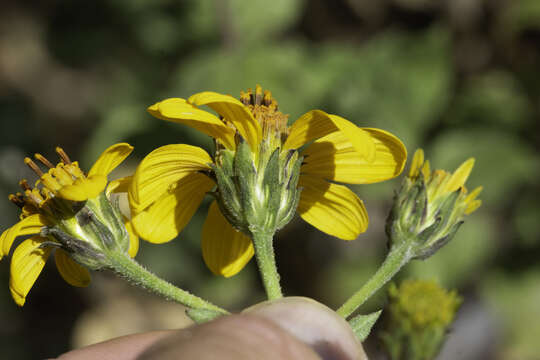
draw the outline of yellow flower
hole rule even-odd
[[[475,158],[470,158],[464,162],[452,173],[438,169],[431,172],[429,160],[424,160],[424,153],[422,149],[417,149],[414,155],[409,172],[408,177],[412,181],[416,181],[421,173],[427,188],[427,196],[430,202],[435,203],[441,202],[448,194],[460,190],[461,194],[467,195],[467,190],[465,184],[474,166]],[[482,190],[481,186],[474,189],[471,193],[464,197],[462,204],[465,206],[463,213],[467,215],[473,212],[480,207],[482,202],[477,197]],[[436,205],[431,207],[432,212],[436,209]]]
[[[42,270],[50,254],[54,251],[56,265],[64,280],[74,286],[87,286],[90,281],[89,271],[81,263],[90,268],[98,268],[100,255],[99,251],[103,241],[95,233],[116,235],[115,231],[119,232],[129,248],[130,255],[134,256],[138,248],[138,238],[129,232],[130,224],[127,224],[127,233],[122,220],[118,225],[118,214],[110,205],[104,194],[107,183],[107,175],[127,157],[133,149],[129,144],[119,143],[108,148],[100,156],[86,176],[76,162],[72,162],[61,148],[56,149],[61,161],[55,166],[40,154],[35,154],[35,158],[49,169],[46,173],[30,158],[25,158],[25,162],[39,177],[33,189],[24,178],[20,183],[23,192],[8,196],[11,201],[21,208],[20,221],[2,233],[0,237],[0,258],[8,255],[16,237],[27,235],[33,235],[17,246],[12,256],[10,276],[10,289],[15,302],[20,306],[24,305],[26,297]],[[96,225],[110,225],[107,229],[92,230],[87,227]],[[106,244],[113,247],[118,244]]]
[[[414,155],[408,175],[404,180],[401,188],[395,199],[393,208],[387,222],[387,232],[393,244],[411,241],[414,246],[414,257],[422,259],[429,257],[453,238],[458,229],[464,221],[464,217],[474,211],[481,205],[481,200],[477,199],[483,187],[476,187],[472,192],[468,193],[465,184],[473,168],[475,159],[471,158],[462,163],[453,173],[438,169],[431,172],[429,160],[424,160],[424,153],[422,149],[418,149]]]
[[[134,213],[133,224],[139,236],[153,243],[162,243],[174,239],[190,219],[207,193],[214,189],[213,193],[218,200],[212,203],[202,231],[203,258],[213,272],[227,277],[237,274],[255,253],[250,238],[244,234],[269,221],[276,230],[293,215],[287,212],[292,203],[303,219],[323,232],[345,240],[353,240],[368,227],[368,216],[362,201],[347,187],[337,183],[368,184],[393,178],[401,173],[406,159],[406,150],[402,142],[393,135],[380,129],[358,127],[344,118],[318,110],[308,111],[287,128],[287,116],[278,111],[277,104],[268,91],[264,92],[258,85],[255,92],[241,93],[240,101],[230,96],[212,92],[197,93],[188,99],[172,98],[161,101],[148,108],[149,113],[160,119],[188,125],[214,138],[217,147],[214,158],[201,148],[183,144],[166,145],[155,150],[145,157],[134,174],[129,193],[130,204]],[[265,175],[271,164],[283,165],[275,179],[279,182],[278,191],[284,191],[278,204],[269,199],[272,194],[262,184],[270,180]],[[246,168],[251,174],[236,173],[228,184],[219,183],[223,177],[215,171],[239,168],[233,162],[241,162],[237,158],[248,159]],[[257,217],[257,211],[268,206],[277,209],[275,214],[260,219],[259,224],[251,224],[249,219]],[[246,195],[252,202],[254,215],[236,214],[236,206],[246,211],[250,204],[240,204]],[[243,189],[253,194],[240,193],[226,200],[224,185],[230,186],[227,191],[238,192],[238,183],[248,184]],[[300,165],[299,178],[292,175],[295,161]],[[198,108],[204,105],[215,111],[219,117]],[[239,216],[248,219],[246,224],[234,221]],[[292,195],[286,193],[290,183],[295,187]],[[295,199],[296,184],[301,191],[299,199]],[[246,147],[251,154],[239,154]]]
[[[454,291],[448,291],[433,281],[423,280],[405,280],[398,286],[392,283],[388,289],[389,299],[388,308],[386,312],[387,316],[386,330],[380,332],[383,343],[393,359],[405,358],[410,359],[434,359],[445,339],[448,329],[451,324],[462,301],[461,297]]]

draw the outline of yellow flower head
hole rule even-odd
[[[395,199],[393,208],[387,223],[387,232],[393,244],[409,240],[415,242],[415,258],[425,258],[430,256],[449,241],[455,235],[465,216],[473,212],[481,205],[481,200],[477,199],[483,187],[478,187],[469,194],[465,185],[474,165],[474,159],[470,158],[464,162],[452,173],[442,170],[431,170],[429,161],[424,159],[424,153],[422,149],[418,149],[414,155],[408,175],[404,180],[402,187]]]
[[[80,169],[77,162],[73,162],[61,148],[56,149],[61,161],[55,166],[40,154],[35,154],[36,160],[49,169],[45,173],[31,158],[25,158],[24,162],[39,176],[33,189],[24,178],[20,183],[22,191],[9,196],[10,200],[21,208],[20,221],[2,233],[0,237],[0,258],[8,255],[15,239],[24,235],[34,235],[17,246],[13,254],[11,263],[10,290],[16,303],[22,307],[28,293],[42,270],[47,259],[54,249],[57,268],[64,279],[70,284],[76,286],[87,286],[90,281],[88,270],[80,264],[90,268],[99,268],[102,261],[101,249],[105,246],[112,247],[117,246],[130,248],[130,253],[134,255],[138,246],[138,238],[128,233],[117,210],[113,208],[104,193],[107,182],[107,175],[126,158],[133,149],[129,144],[121,143],[109,147],[99,158],[87,175]]]
[[[383,343],[393,358],[430,359],[435,357],[444,341],[448,328],[454,319],[456,312],[462,301],[455,291],[448,291],[433,281],[419,280],[405,280],[398,286],[391,284],[388,291],[389,299],[386,330],[382,334]]]
[[[190,126],[214,138],[217,146],[213,157],[201,148],[183,144],[167,145],[155,150],[145,157],[137,169],[128,193],[131,207],[134,213],[133,224],[138,234],[149,242],[162,243],[174,239],[190,219],[205,195],[210,192],[217,199],[211,205],[202,232],[202,249],[205,262],[214,273],[229,277],[240,271],[254,254],[249,234],[266,227],[276,230],[288,222],[296,210],[305,221],[326,233],[347,240],[352,240],[367,229],[368,219],[363,202],[347,187],[337,183],[368,184],[389,179],[401,174],[406,158],[406,149],[397,137],[381,129],[361,128],[341,117],[318,110],[309,111],[294,122],[291,126],[287,126],[287,116],[280,112],[276,100],[259,86],[253,91],[242,92],[239,100],[227,95],[210,92],[198,93],[187,99],[173,98],[164,100],[149,107],[148,111],[157,118]],[[219,116],[203,110],[199,106],[207,106]]]

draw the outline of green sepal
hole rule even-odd
[[[217,311],[216,311],[205,309],[200,309],[190,308],[186,310],[186,315],[197,324],[201,324],[206,322],[211,321],[225,314],[222,313]]]
[[[282,185],[280,181],[280,170],[279,147],[271,154],[265,169],[263,181],[263,187],[267,201],[266,204],[261,204],[265,206],[267,217],[266,215],[265,228],[267,229],[271,229],[275,228],[277,219],[276,218],[280,207],[282,192]]]
[[[231,223],[238,222],[238,215],[241,210],[241,204],[238,195],[236,185],[232,182],[232,178],[226,175],[221,167],[210,164],[216,176],[219,192],[219,196],[215,196],[218,201],[220,208],[225,217],[228,218]]]
[[[285,214],[283,215],[280,214],[280,220],[277,225],[276,229],[280,229],[289,223],[295,215],[296,211],[300,198],[301,192],[303,188],[301,187],[300,187],[295,189],[294,194],[294,198],[291,202],[289,199],[289,207],[287,208],[287,212],[283,213]]]
[[[220,168],[222,169],[225,174],[225,175],[229,176],[233,175],[234,169],[233,170],[234,162],[234,152],[230,150],[224,149],[220,149],[216,155],[216,159]]]
[[[414,258],[424,260],[431,256],[449,242],[454,236],[464,221],[459,221],[451,227],[447,234],[440,238],[436,241],[425,248],[421,249]]]
[[[415,198],[414,205],[412,211],[411,217],[412,222],[411,226],[418,228],[424,223],[427,213],[428,202],[427,193],[426,187],[421,174],[418,184],[418,192]]]
[[[349,319],[349,323],[354,333],[360,342],[363,342],[368,336],[372,328],[376,322],[379,318],[383,310],[380,310],[366,315],[358,315],[350,320]]]
[[[457,201],[461,193],[461,189],[458,189],[446,197],[442,203],[436,215],[437,217],[441,217],[442,221],[440,225],[441,230],[445,229],[450,222],[453,221],[453,212]]]
[[[425,245],[440,229],[440,225],[442,220],[440,216],[435,219],[435,222],[421,232],[417,237],[417,242],[421,244],[421,245]]]
[[[252,219],[254,215],[254,211],[253,207],[254,203],[252,199],[252,190],[254,187],[254,182],[257,172],[255,168],[251,154],[251,150],[247,142],[243,141],[238,144],[234,160],[234,176],[231,178],[237,187],[237,193],[241,207],[241,214],[243,219],[248,221],[243,222],[252,223],[248,219]]]

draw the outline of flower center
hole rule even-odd
[[[27,157],[24,160],[25,164],[39,176],[34,188],[29,185],[26,179],[23,179],[19,182],[22,192],[18,192],[9,196],[9,200],[22,209],[22,218],[39,212],[47,214],[53,215],[54,210],[61,211],[66,209],[58,209],[58,205],[51,207],[53,200],[57,195],[59,190],[63,187],[69,185],[73,185],[74,181],[80,178],[85,178],[85,175],[79,167],[77,162],[72,162],[62,148],[57,147],[56,151],[61,160],[55,167],[50,161],[40,154],[34,154],[35,159],[48,168],[48,172],[43,172],[36,162]]]
[[[263,131],[263,139],[265,139],[277,147],[280,146],[288,134],[287,121],[289,116],[282,113],[278,110],[278,103],[272,96],[271,92],[267,90],[263,90],[261,86],[257,85],[254,94],[250,88],[245,92],[242,91],[240,95],[240,100],[250,111],[261,126]]]

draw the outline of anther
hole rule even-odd
[[[33,155],[35,156],[34,157],[44,165],[48,167],[49,168],[54,168],[55,166],[48,160],[45,157],[38,153],[37,153]]]
[[[59,155],[61,159],[64,164],[71,164],[71,161],[67,154],[66,154],[62,148],[58,147],[56,147],[56,151],[58,155]]]
[[[266,90],[264,91],[263,104],[263,105],[268,106],[270,106],[272,103],[272,95],[270,91]]]
[[[255,105],[261,105],[263,97],[263,91],[261,86],[257,84],[256,86],[255,95]]]
[[[31,190],[31,188],[26,179],[23,179],[19,181],[19,185],[22,189],[23,191],[30,190]]]
[[[240,101],[246,106],[250,104],[250,94],[243,91],[241,91],[240,94]]]
[[[10,194],[8,198],[9,198],[9,200],[17,206],[22,209],[25,204],[24,200],[22,198],[12,194]]]
[[[44,173],[41,170],[37,165],[37,164],[33,162],[30,158],[26,157],[24,160],[25,164],[31,168],[39,177],[43,176]]]

